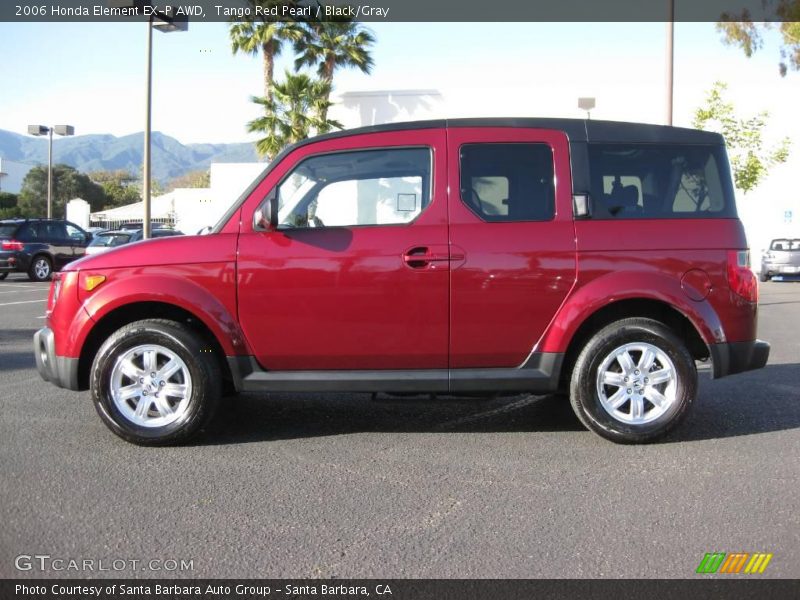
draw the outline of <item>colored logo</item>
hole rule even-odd
[[[735,574],[743,573],[748,574],[764,573],[773,556],[773,553],[744,553],[746,552],[732,553],[717,552],[715,553],[706,553],[695,573],[708,574],[716,573]]]

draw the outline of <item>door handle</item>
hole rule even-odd
[[[402,258],[404,263],[408,266],[412,268],[420,269],[428,267],[431,263],[446,262],[453,260],[461,260],[463,257],[456,256],[451,258],[449,251],[445,248],[443,252],[437,252],[426,246],[420,246],[409,249],[404,253]]]

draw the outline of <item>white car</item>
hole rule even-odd
[[[104,231],[95,235],[91,242],[86,249],[86,254],[91,255],[98,254],[126,244],[139,241],[143,239],[143,233],[141,229],[136,230],[124,230]],[[153,229],[151,234],[153,238],[167,237],[184,234],[179,231],[165,228],[163,229]]]

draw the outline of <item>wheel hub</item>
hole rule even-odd
[[[654,421],[662,417],[671,410],[675,403],[677,395],[677,372],[673,363],[663,350],[651,344],[642,342],[626,344],[615,349],[606,356],[597,371],[597,391],[600,402],[606,412],[615,419],[623,423],[640,425]]]
[[[138,425],[145,427],[163,427],[181,418],[188,408],[192,390],[191,376],[185,362],[173,351],[163,346],[153,344],[138,346],[127,351],[118,359],[111,374],[111,394],[115,405],[125,418]]]

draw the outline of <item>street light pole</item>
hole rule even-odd
[[[28,133],[35,136],[39,136],[48,135],[48,169],[47,192],[47,219],[52,218],[52,169],[53,139],[53,133],[62,136],[69,136],[74,135],[74,127],[70,125],[58,125],[49,127],[40,125],[28,125]]]
[[[667,65],[666,72],[667,80],[666,85],[667,89],[666,108],[666,122],[668,126],[673,126],[673,109],[674,87],[674,32],[675,10],[674,0],[668,0],[668,16],[666,42],[666,47]]]
[[[151,159],[150,155],[151,133],[152,76],[152,53],[153,19],[152,15],[148,18],[147,32],[146,55],[146,108],[143,155],[143,203],[144,207],[143,226],[143,239],[149,239],[151,235]]]
[[[163,12],[156,10],[156,6],[149,0],[107,0],[108,5],[113,8],[128,8],[135,7],[143,12],[146,6],[154,10],[147,12],[146,71],[145,126],[144,135],[143,162],[143,188],[142,192],[144,212],[143,217],[143,239],[151,238],[151,123],[152,101],[152,47],[153,29],[156,28],[163,32],[184,31],[188,30],[188,18],[184,15],[178,15],[178,10],[174,7],[166,6]]]
[[[53,135],[53,126],[48,129],[49,144],[48,147],[48,173],[47,196],[47,218],[52,219],[52,157]]]

